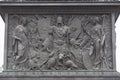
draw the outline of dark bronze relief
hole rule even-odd
[[[13,70],[109,70],[113,69],[112,52],[112,47],[111,41],[112,43],[112,37],[110,32],[111,30],[110,15],[106,14],[107,15],[9,15],[9,26],[8,47],[8,67],[6,68]]]

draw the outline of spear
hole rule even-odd
[[[103,59],[104,61],[105,59],[105,63],[108,70],[109,68],[108,63],[106,62],[108,62],[106,58],[107,58],[106,55],[105,51],[106,53],[105,49],[106,51],[105,46],[105,34],[103,30],[103,29],[105,26],[105,19],[106,15],[103,15],[103,25],[101,31],[102,29],[102,38],[101,43],[101,47],[103,54],[102,52],[103,56],[102,55]]]

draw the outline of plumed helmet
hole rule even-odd
[[[60,16],[58,17],[57,18],[57,24],[59,23],[63,24],[62,23],[63,18]]]

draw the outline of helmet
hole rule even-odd
[[[58,17],[57,18],[57,24],[61,23],[62,25],[62,19],[64,19],[60,16]]]

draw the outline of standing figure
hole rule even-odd
[[[21,24],[18,25],[15,29],[13,33],[13,37],[12,35],[13,39],[13,46],[12,44],[13,50],[14,60],[15,64],[13,68],[21,69],[25,68],[22,66],[26,66],[22,63],[25,63],[27,60],[27,52],[28,40],[26,34],[26,30],[25,25],[26,23],[23,19],[21,23]]]
[[[63,25],[63,23],[62,19],[63,21],[62,17],[58,17],[57,19],[57,23],[56,26],[52,26],[51,31],[48,33],[50,37],[45,39],[43,43],[44,50],[47,49],[45,50],[50,50],[48,48],[54,47],[52,48],[53,50],[58,49],[62,47],[68,47],[69,41],[69,28],[68,27]],[[52,51],[51,49],[49,52]]]
[[[70,52],[69,47],[69,36],[70,30],[69,32],[69,27],[63,25],[62,17],[58,17],[57,19],[57,23],[54,27],[53,25],[51,31],[49,34],[50,38],[46,38],[46,39],[43,43],[44,49],[51,51],[49,55],[49,59],[46,61],[47,65],[47,69],[54,69],[62,70],[66,67],[69,66],[69,69],[74,66],[76,69],[77,67],[73,61],[71,60],[70,59],[70,58],[63,63],[60,61],[62,60],[64,55],[60,52],[63,52],[63,48],[67,48],[64,50],[69,50],[66,52]],[[51,46],[53,47],[52,49],[54,50],[50,50],[48,49],[50,45]],[[58,67],[62,67],[60,68],[58,69]]]
[[[95,17],[93,20],[92,22],[91,20],[92,27],[90,31],[89,32],[90,35],[92,39],[93,43],[93,54],[91,56],[94,61],[94,66],[95,64],[96,69],[102,69],[103,67],[103,61],[104,63],[104,60],[107,67],[107,62],[105,61],[106,59],[103,60],[104,57],[105,59],[105,34],[104,33],[102,24],[100,22],[99,17]]]
[[[53,39],[53,42],[54,48],[67,47],[68,47],[69,41],[69,34],[70,30],[69,32],[69,27],[63,25],[63,23],[62,19],[63,21],[62,17],[58,17],[57,20],[57,22],[56,26],[53,26],[52,29],[51,35]]]

